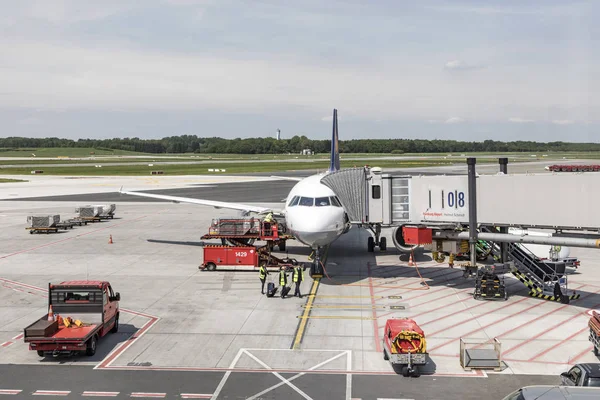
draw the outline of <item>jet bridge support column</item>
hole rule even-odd
[[[467,272],[471,272],[477,268],[476,252],[477,234],[477,213],[476,180],[476,171],[475,167],[476,163],[476,158],[472,157],[467,159],[468,171],[468,190],[469,212],[469,234],[470,256],[470,268]]]
[[[502,242],[500,244],[501,254],[501,258],[500,262],[504,263],[508,263],[508,243]],[[508,173],[507,168],[508,162],[508,158],[498,158],[500,168],[500,172],[506,175]],[[500,227],[500,233],[504,234],[508,234],[508,227]]]

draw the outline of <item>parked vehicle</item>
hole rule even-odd
[[[583,363],[575,365],[568,371],[561,374],[562,384],[566,386],[579,386],[600,387],[600,363]]]
[[[45,315],[24,329],[24,341],[29,344],[29,349],[37,352],[40,357],[44,357],[48,352],[55,356],[63,353],[84,352],[89,356],[93,356],[96,351],[98,340],[103,337],[109,332],[117,333],[119,325],[119,309],[120,293],[114,293],[109,281],[68,281],[57,284],[49,284],[48,299],[49,312]]]

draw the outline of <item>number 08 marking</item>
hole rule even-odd
[[[460,208],[464,207],[465,203],[465,194],[464,192],[460,192],[455,190],[453,193],[451,190],[448,194],[447,202],[449,207],[460,207]]]

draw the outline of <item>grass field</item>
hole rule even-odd
[[[14,150],[0,149],[0,157],[27,157],[36,158],[32,156],[33,153],[37,157],[82,157],[114,155],[116,156],[121,155],[141,155],[139,156],[147,155],[147,153],[142,153],[119,150],[103,150],[88,148],[26,148]],[[93,152],[95,154],[89,154]]]
[[[0,178],[0,183],[8,183],[23,182],[27,182],[26,180],[14,179],[12,179]]]
[[[26,157],[34,160],[38,157],[56,158],[61,157],[81,158],[86,157],[135,156],[145,159],[169,158],[178,159],[182,158],[189,159],[199,158],[204,159],[252,159],[256,160],[269,159],[306,159],[329,159],[329,153],[322,153],[310,156],[295,154],[225,154],[183,153],[155,154],[117,150],[104,150],[89,148],[26,148],[14,150],[8,150],[0,148],[0,157]],[[445,152],[443,153],[406,153],[402,154],[382,153],[342,153],[341,158],[347,158],[366,157],[370,158],[387,157],[442,157],[463,158],[468,157],[497,156],[501,155],[520,158],[540,158],[559,159],[563,157],[570,158],[600,159],[600,152],[501,152],[497,153],[487,152]]]
[[[282,162],[220,163],[214,165],[206,164],[179,164],[156,165],[152,167],[145,165],[126,165],[112,166],[108,163],[100,168],[94,166],[58,167],[43,167],[43,175],[59,175],[82,176],[98,175],[113,176],[119,175],[140,176],[151,175],[151,171],[163,171],[165,175],[192,175],[215,174],[207,169],[224,169],[226,174],[262,172],[275,172],[299,170],[326,170],[329,165],[329,161],[301,162],[283,161]],[[457,162],[441,159],[416,160],[408,161],[371,159],[358,161],[342,160],[340,165],[344,168],[359,167],[366,165],[377,166],[384,168],[408,168],[453,165]],[[17,175],[31,175],[31,168],[18,168],[2,169],[4,174]],[[480,158],[477,163],[495,163],[498,159],[492,158]]]

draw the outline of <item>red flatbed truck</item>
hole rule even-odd
[[[114,292],[109,282],[105,281],[67,281],[59,284],[49,284],[48,297],[48,303],[49,313],[45,315],[24,329],[24,342],[29,344],[29,349],[36,351],[41,358],[50,352],[54,356],[61,354],[71,354],[75,352],[84,352],[89,356],[93,356],[96,351],[98,340],[110,332],[118,332],[120,294]]]

